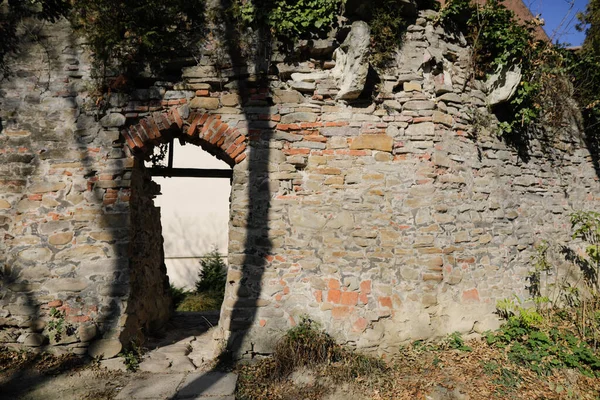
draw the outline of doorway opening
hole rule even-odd
[[[195,146],[176,141],[170,144],[169,152],[172,163],[165,168],[155,167],[150,170],[154,181],[160,185],[160,195],[155,198],[155,205],[160,208],[165,263],[177,311],[218,311],[221,305],[226,272],[231,181],[227,173],[232,173],[228,164]],[[213,173],[202,175],[205,171],[213,171]]]

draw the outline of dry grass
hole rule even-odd
[[[600,399],[600,379],[587,377],[574,370],[555,370],[550,376],[541,376],[527,368],[516,365],[509,360],[504,350],[489,346],[482,338],[468,343],[471,352],[433,346],[429,348],[411,346],[404,348],[400,354],[382,366],[382,361],[371,357],[361,356],[346,350],[344,356],[318,363],[305,363],[310,368],[298,367],[302,363],[292,362],[304,373],[313,377],[308,381],[298,382],[297,378],[290,374],[290,368],[285,368],[285,375],[276,370],[282,366],[276,359],[265,359],[256,364],[239,367],[240,378],[238,386],[237,398],[244,400],[257,399],[289,400],[296,399],[319,400],[334,392],[339,396],[341,382],[348,382],[344,392],[354,400],[359,393],[365,399],[424,400],[435,388],[456,389],[474,399],[591,399]],[[366,368],[356,368],[357,360],[365,360]]]
[[[221,306],[223,299],[220,295],[212,292],[204,292],[202,293],[196,293],[187,295],[181,302],[177,307],[177,311],[192,312],[210,311],[219,310]]]

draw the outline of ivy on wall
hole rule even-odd
[[[527,24],[523,24],[518,21],[513,12],[504,7],[501,0],[488,0],[484,6],[476,4],[470,0],[449,0],[440,13],[440,21],[449,29],[455,29],[464,33],[473,50],[472,60],[474,77],[482,79],[506,66],[517,65],[521,67],[522,77],[515,95],[506,103],[499,105],[493,110],[499,119],[499,133],[506,136],[519,137],[529,137],[533,133],[540,130],[543,123],[549,123],[555,127],[559,127],[567,122],[572,109],[565,95],[573,91],[584,115],[594,114],[600,110],[600,81],[599,77],[600,58],[589,51],[577,53],[568,50],[562,45],[553,45],[535,38],[534,27],[542,22],[536,19]],[[583,22],[585,17],[581,16]]]

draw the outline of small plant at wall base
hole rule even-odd
[[[61,342],[64,333],[68,336],[72,336],[75,332],[75,327],[70,324],[65,322],[65,312],[52,307],[49,314],[51,319],[48,322],[46,327],[47,327],[48,332],[52,334],[55,342]]]
[[[216,249],[202,257],[201,264],[202,268],[199,273],[199,278],[195,284],[195,291],[188,291],[171,285],[171,296],[173,299],[174,306],[177,311],[198,312],[203,311],[216,310],[220,309],[224,297],[227,269],[223,258]]]
[[[123,357],[124,361],[123,361],[125,366],[128,371],[135,372],[139,369],[139,365],[143,357],[144,349],[135,342],[131,342],[127,349],[124,349],[118,356]]]

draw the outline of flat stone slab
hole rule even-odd
[[[206,373],[192,373],[188,375],[182,384],[178,393],[177,399],[195,399],[210,398],[215,399],[218,395],[223,399],[233,398],[236,386],[238,376],[234,373],[220,372],[210,372]]]
[[[184,377],[184,374],[162,374],[158,375],[153,375],[134,380],[124,387],[115,399],[115,400],[142,399],[171,399],[175,396],[178,387]]]

